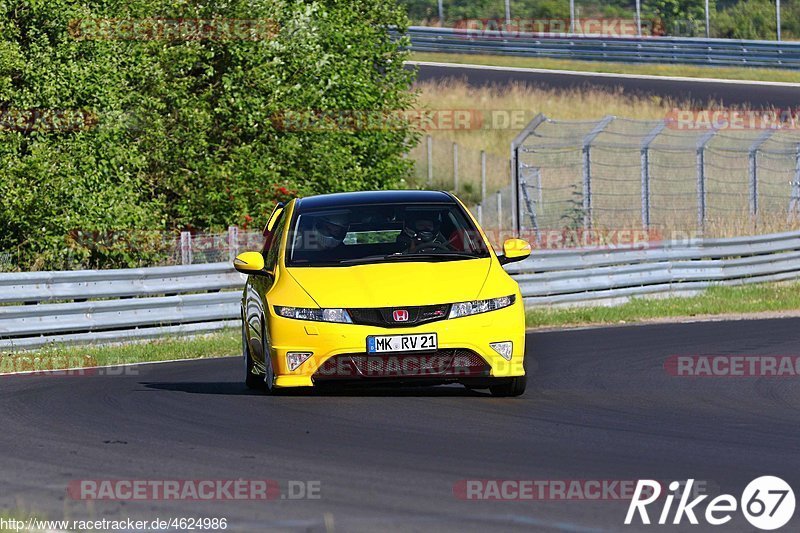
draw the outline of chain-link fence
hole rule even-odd
[[[694,126],[689,130],[672,120],[656,121],[633,120],[609,116],[599,121],[561,121],[538,117],[516,147],[517,173],[520,189],[520,230],[639,228],[658,231],[691,232],[717,237],[776,232],[797,228],[800,210],[800,132],[780,129],[718,129]]]
[[[414,174],[408,188],[420,188],[453,191],[471,210],[486,230],[511,230],[513,225],[512,201],[509,158],[468,147],[453,141],[428,135],[414,148],[410,151],[408,157],[414,161]]]

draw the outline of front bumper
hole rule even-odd
[[[275,316],[270,309],[269,317],[270,347],[276,387],[295,387],[312,386],[317,382],[341,379],[357,380],[374,379],[403,381],[409,379],[457,381],[461,379],[524,376],[523,360],[525,349],[525,328],[523,303],[519,297],[516,303],[503,309],[471,316],[441,320],[407,328],[388,328],[373,326],[306,321]],[[437,333],[438,351],[432,352],[394,353],[375,355],[366,355],[366,338],[371,335],[398,335],[410,333]],[[289,370],[286,359],[287,352],[312,352],[312,356],[295,370]],[[489,346],[491,342],[511,341],[513,345],[511,361],[506,360]]]

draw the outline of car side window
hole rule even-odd
[[[278,221],[274,224],[272,229],[266,237],[265,247],[261,254],[265,256],[265,270],[274,271],[278,261],[280,246],[286,219],[285,210],[279,214]]]

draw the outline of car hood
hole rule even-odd
[[[385,307],[425,305],[473,300],[477,298],[488,276],[492,264],[490,258],[439,262],[412,262],[357,265],[344,267],[301,267],[287,268],[288,272],[319,306],[324,308]]]

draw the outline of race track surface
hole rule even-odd
[[[771,473],[800,488],[800,378],[690,378],[669,376],[663,365],[669,355],[749,354],[754,355],[799,355],[800,319],[769,320],[638,326],[537,333],[528,336],[528,353],[536,362],[527,393],[518,399],[498,399],[457,386],[416,389],[351,390],[317,395],[267,397],[244,389],[240,359],[230,358],[138,366],[127,375],[82,377],[14,376],[0,378],[0,505],[6,514],[23,508],[49,517],[142,518],[192,516],[227,517],[232,531],[568,531],[707,530],[708,526],[623,527],[626,501],[474,501],[455,498],[453,486],[464,479],[616,480],[696,478],[706,482],[710,492],[740,493],[746,482]],[[283,488],[289,480],[320,481],[322,498],[297,500],[190,502],[181,501],[83,502],[65,497],[69,481],[81,479],[238,479],[276,479]],[[714,531],[753,531],[741,516]],[[787,529],[797,530],[797,516]]]
[[[472,86],[505,85],[512,83],[522,83],[544,88],[569,90],[588,87],[614,91],[621,90],[623,94],[646,96],[656,95],[671,99],[677,103],[690,102],[698,107],[707,105],[712,102],[727,106],[746,106],[752,108],[767,108],[796,109],[800,88],[790,84],[738,83],[734,81],[692,80],[671,79],[666,77],[626,77],[608,76],[592,73],[563,73],[548,71],[532,71],[497,68],[483,68],[472,66],[450,65],[446,66],[421,64],[416,66],[408,64],[407,68],[418,68],[417,82],[436,81],[449,78],[464,79]]]

